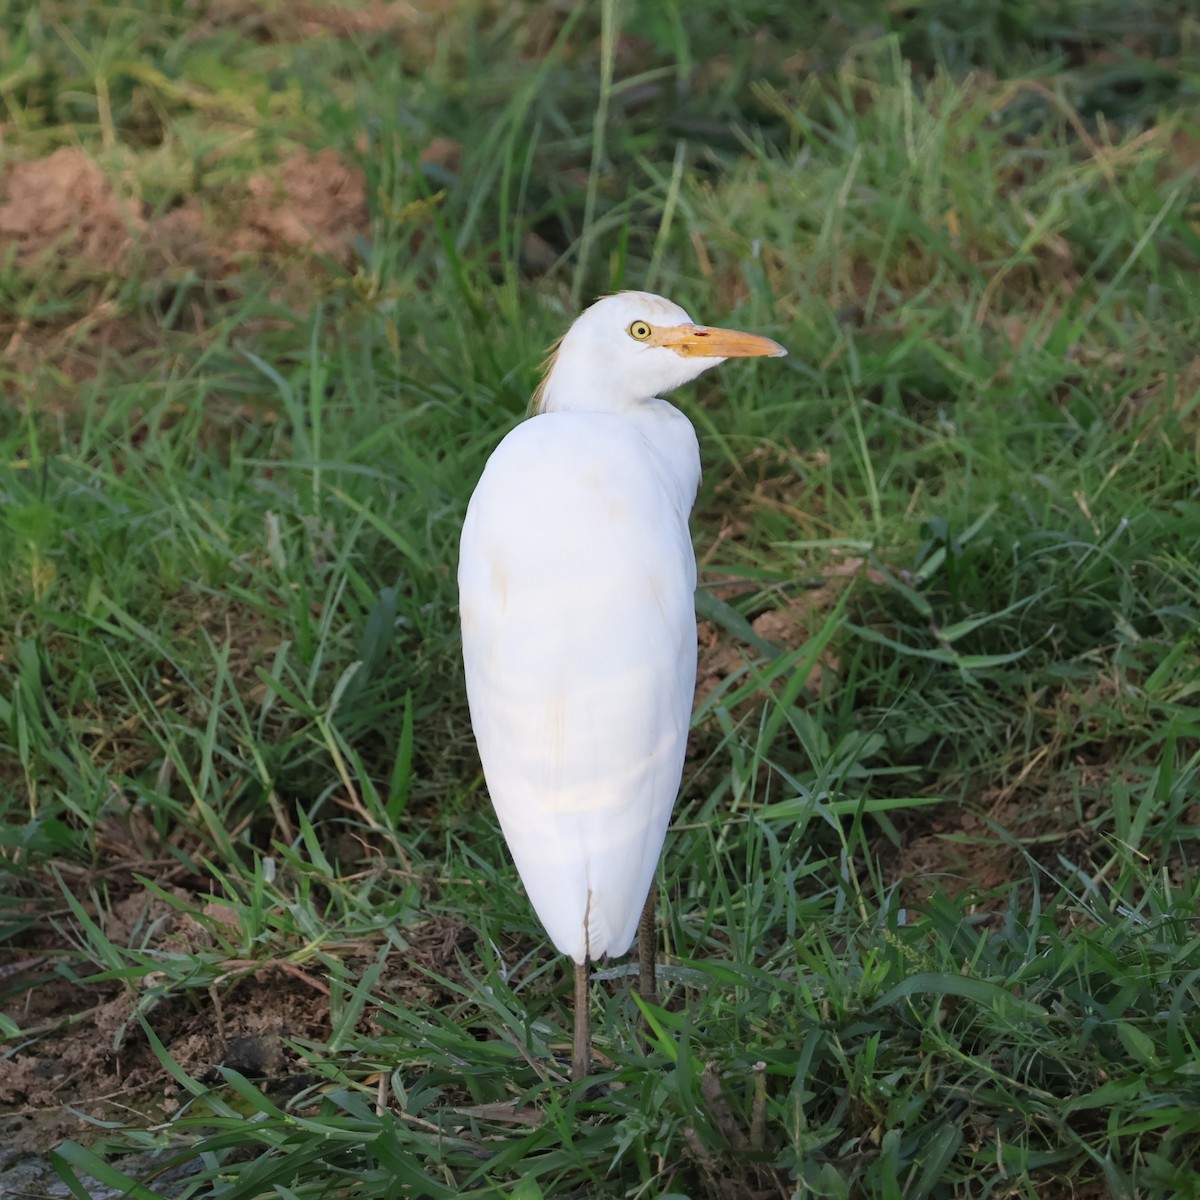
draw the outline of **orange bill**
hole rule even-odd
[[[786,349],[771,339],[747,332],[689,324],[654,329],[646,344],[670,348],[683,357],[725,358],[746,357],[779,357],[787,354]]]

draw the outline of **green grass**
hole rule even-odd
[[[144,1095],[56,1151],[63,1178],[192,1195],[1111,1197],[1200,1195],[1200,895],[1195,808],[1200,792],[1200,27],[1181,4],[858,4],[562,8],[481,4],[395,17],[401,28],[314,28],[282,8],[58,3],[11,7],[0,21],[5,169],[74,146],[93,158],[142,227],[118,265],[92,261],[68,238],[38,261],[0,245],[0,962],[47,961],[0,983],[0,1077],[77,1026],[29,1015],[46,989],[70,983],[77,1013],[103,1009],[113,1056],[143,1063]],[[709,659],[724,665],[698,705],[693,745],[660,876],[663,1004],[642,1011],[619,965],[600,967],[592,998],[601,1087],[586,1094],[566,1083],[569,983],[523,897],[484,794],[462,693],[454,583],[458,527],[488,451],[522,413],[545,348],[592,295],[642,285],[667,293],[698,315],[776,336],[791,353],[777,364],[727,364],[679,397],[700,433],[706,472],[695,521]],[[267,234],[233,252],[251,179],[276,198],[288,156],[329,147],[363,172],[367,216],[346,265]],[[253,987],[318,1005],[307,1032],[283,1031],[293,1090],[173,1061],[171,1039],[188,1021],[236,1023]],[[163,221],[180,210],[198,213],[201,251],[165,239]]]

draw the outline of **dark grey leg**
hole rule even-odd
[[[590,1048],[589,987],[590,963],[586,961],[582,964],[575,964],[574,984],[574,1038],[571,1077],[573,1081],[578,1082],[586,1078],[589,1072],[591,1059]]]
[[[637,937],[639,970],[638,991],[643,1000],[657,1004],[656,983],[656,967],[655,888],[652,883],[639,923]]]

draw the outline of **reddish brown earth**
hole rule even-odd
[[[0,172],[0,243],[13,248],[17,265],[26,272],[53,271],[63,292],[79,294],[82,313],[72,312],[62,320],[33,322],[0,312],[0,366],[33,377],[50,363],[70,381],[92,378],[102,358],[154,353],[163,331],[118,303],[105,283],[115,277],[138,274],[169,288],[172,278],[187,269],[214,283],[225,300],[233,298],[239,273],[249,264],[269,265],[280,297],[295,293],[310,301],[314,284],[329,268],[344,269],[353,259],[355,240],[367,230],[366,184],[361,169],[330,150],[296,150],[245,183],[157,214],[123,193],[84,151],[66,146],[43,158],[12,161]],[[181,317],[192,333],[203,333],[210,316],[193,304]]]
[[[173,883],[182,873],[177,866],[160,871],[157,882],[175,904],[136,883],[131,872],[148,873],[145,861],[105,873],[110,897],[127,881],[129,890],[100,915],[87,896],[103,880],[82,870],[74,878],[80,901],[114,945],[152,953],[193,954],[215,964],[215,983],[189,992],[181,988],[155,1003],[150,992],[157,980],[153,973],[135,983],[71,981],[55,970],[66,965],[85,981],[90,973],[70,942],[52,927],[70,928],[73,922],[63,913],[38,923],[23,948],[5,947],[0,962],[0,1011],[18,1023],[27,1044],[13,1059],[0,1064],[0,1114],[9,1144],[17,1127],[26,1131],[17,1141],[45,1150],[64,1137],[88,1136],[88,1123],[65,1110],[68,1104],[94,1119],[142,1124],[169,1117],[180,1105],[182,1088],[161,1065],[139,1021],[141,1015],[177,1065],[200,1082],[217,1082],[216,1066],[235,1068],[280,1102],[315,1082],[302,1055],[289,1041],[326,1043],[331,1035],[329,969],[316,957],[303,963],[221,960],[214,928],[223,925],[236,934],[236,911],[205,899],[198,876]],[[456,921],[438,917],[404,931],[409,950],[393,954],[380,986],[388,995],[437,1002],[426,971],[453,976],[456,950],[468,947],[473,935]],[[340,960],[351,978],[366,970],[376,958],[376,944],[324,944],[322,954]],[[359,1021],[363,1032],[376,1032],[369,1007]]]

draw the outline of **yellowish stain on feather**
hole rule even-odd
[[[503,566],[496,560],[492,560],[490,567],[490,576],[492,588],[497,599],[502,613],[506,611],[508,603],[508,576]]]
[[[629,508],[619,487],[615,485],[613,479],[596,469],[588,469],[580,475],[577,482],[579,488],[592,494],[599,509],[599,515],[610,525],[615,526],[630,519]]]

